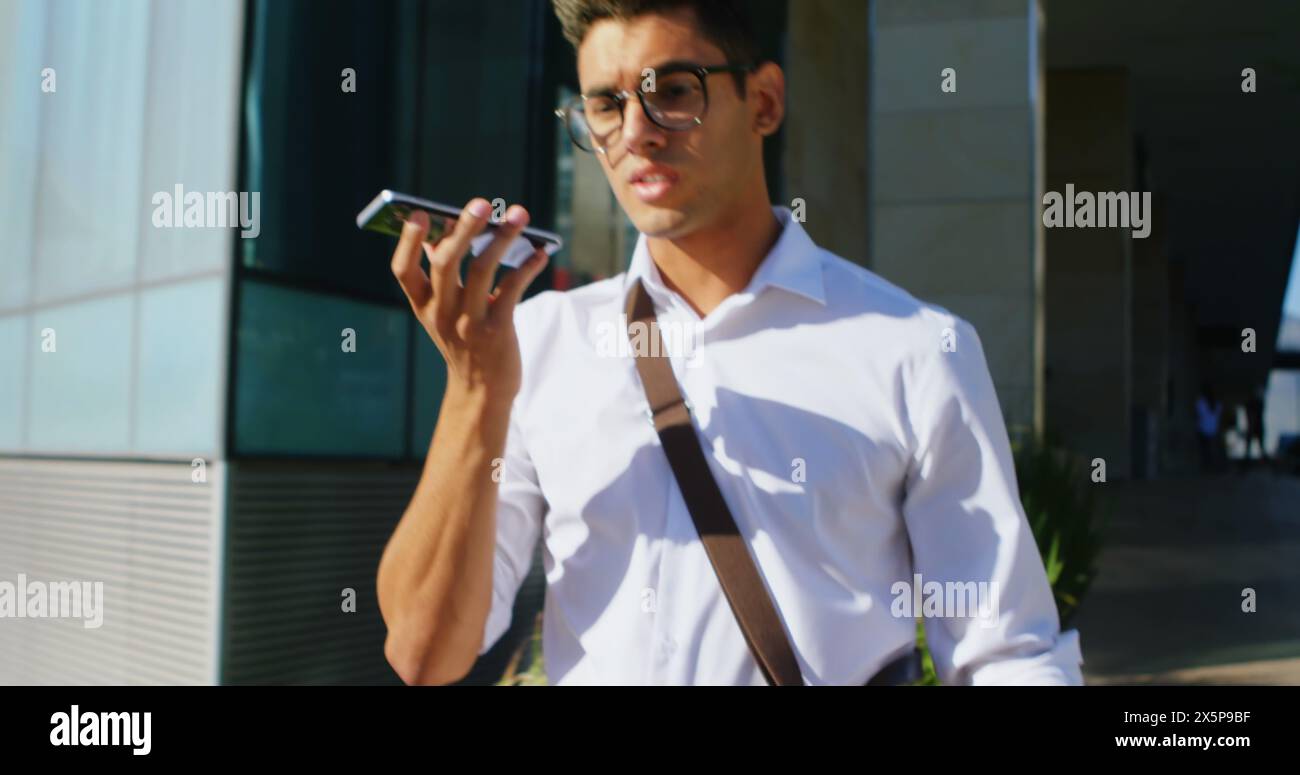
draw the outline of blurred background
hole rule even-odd
[[[459,205],[475,195],[520,203],[567,244],[532,290],[569,288],[623,271],[636,239],[593,158],[573,150],[551,110],[577,90],[574,59],[546,0],[495,3],[303,0],[0,0],[0,578],[103,580],[104,626],[89,630],[73,619],[0,619],[0,683],[399,683],[386,662],[373,582],[381,550],[412,493],[433,430],[445,375],[438,351],[413,320],[388,268],[393,240],[355,228],[354,215],[383,187]],[[1209,0],[948,0],[754,0],[764,49],[788,74],[787,123],[766,149],[773,201],[806,203],[806,228],[821,245],[972,321],[979,331],[1016,449],[1050,449],[1065,468],[1020,467],[1020,484],[1041,546],[1061,534],[1068,557],[1052,578],[1069,625],[1080,629],[1089,683],[1300,683],[1300,207],[1300,2],[1276,0],[1229,7]],[[1134,240],[1128,229],[1043,228],[1044,193],[1078,191],[1152,193],[1151,236]],[[232,228],[155,228],[153,195],[180,186],[187,192],[259,192],[260,234],[245,240]],[[515,672],[545,593],[537,562],[508,632],[465,681],[492,684]],[[355,353],[339,347],[343,328],[355,331]],[[943,69],[954,69],[956,91],[940,90]],[[1248,587],[1258,609],[1241,610]]]

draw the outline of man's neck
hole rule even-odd
[[[713,226],[680,238],[665,239],[647,238],[647,248],[666,286],[681,295],[701,318],[707,315],[729,296],[745,289],[759,266],[778,239],[782,230],[780,222],[763,199],[759,199],[722,218]]]

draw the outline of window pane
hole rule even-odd
[[[262,230],[258,239],[240,241],[242,267],[357,298],[405,303],[387,265],[395,240],[356,228],[355,216],[381,189],[391,188],[458,207],[474,195],[529,206],[534,226],[551,228],[550,142],[556,129],[550,92],[536,82],[546,68],[537,44],[539,27],[553,14],[549,3],[538,0],[516,3],[504,15],[498,5],[443,2],[362,4],[336,1],[261,0],[252,4],[254,35],[248,83],[246,188],[261,192]]]
[[[140,348],[134,419],[136,451],[155,454],[213,455],[217,447],[217,426],[223,383],[221,371],[223,283],[219,278],[150,289],[141,295],[138,339]]]
[[[245,280],[242,289],[236,347],[236,450],[241,454],[317,454],[396,457],[404,455],[406,399],[405,372],[409,309],[376,305]],[[343,329],[352,329],[356,352],[345,352]]]
[[[19,307],[29,301],[31,268],[32,220],[36,211],[34,200],[40,144],[40,100],[44,95],[36,77],[24,78],[18,74],[40,74],[45,65],[41,64],[45,34],[45,10],[37,1],[16,3],[0,3],[0,106],[0,168],[0,234],[4,235],[4,248],[0,252],[0,309]]]
[[[240,103],[237,85],[241,77],[243,32],[238,2],[164,2],[151,5],[150,65],[147,76],[148,99],[145,126],[141,243],[140,247],[141,279],[148,281],[228,267],[231,254],[230,239],[238,239],[239,228],[215,227],[211,221],[208,228],[153,228],[153,195],[158,192],[172,193],[179,183],[185,192],[227,192],[236,189],[236,160]]]
[[[149,4],[142,3],[57,2],[50,5],[45,56],[56,75],[56,92],[43,95],[41,118],[42,152],[38,166],[35,220],[35,289],[37,302],[53,301],[89,291],[120,287],[134,282],[137,245],[148,212],[141,185],[145,96],[148,61]]]
[[[33,311],[31,328],[24,348],[32,370],[29,441],[31,451],[118,453],[127,452],[129,441],[128,412],[133,343],[131,328],[133,296],[124,295]],[[43,351],[42,342],[51,342],[52,352]]]
[[[392,239],[356,228],[354,217],[382,188],[410,188],[414,173],[408,156],[415,138],[401,142],[411,128],[417,72],[411,49],[417,30],[401,26],[398,13],[414,19],[415,4],[265,0],[252,4],[254,27],[245,118],[248,151],[244,187],[260,193],[262,228],[258,238],[239,241],[243,266],[310,282],[327,290],[401,301],[386,260],[395,243]]]
[[[27,370],[24,361],[31,348],[25,345],[28,340],[28,318],[24,315],[0,316],[0,450],[19,451],[21,443],[23,406]]]
[[[422,326],[412,319],[412,335],[416,338],[414,365],[412,404],[412,455],[416,458],[422,458],[427,454],[446,384],[447,374],[445,361],[434,343]]]

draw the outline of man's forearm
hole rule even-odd
[[[425,466],[415,493],[386,548],[379,567],[377,585],[380,609],[389,631],[384,653],[406,683],[446,683],[463,677],[478,656],[492,595],[497,483],[493,477],[493,461],[503,456],[508,429],[510,404],[449,383]]]

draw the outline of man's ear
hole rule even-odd
[[[751,125],[756,132],[765,137],[777,133],[784,118],[785,106],[785,80],[783,71],[779,65],[771,61],[762,63],[748,80],[749,99],[753,107]]]

